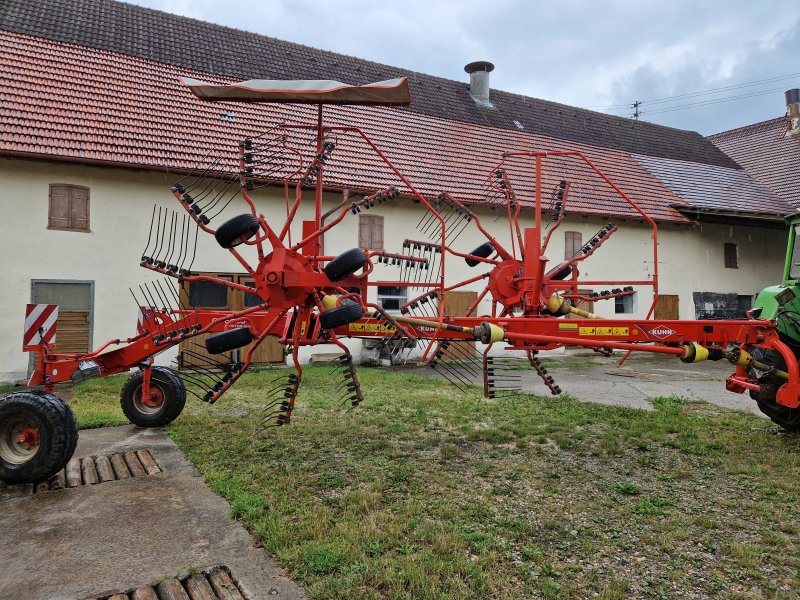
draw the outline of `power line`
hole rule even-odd
[[[800,77],[800,73],[793,73],[750,82],[745,82],[737,84],[671,96],[622,104],[590,107],[588,109],[617,111],[634,109],[634,116],[644,114],[644,110],[639,112],[638,107],[642,104],[651,105],[668,103],[683,99],[693,98],[716,93],[741,89],[793,78]],[[707,103],[721,102],[763,94],[781,90],[769,90],[752,94],[742,94],[719,99],[708,100]],[[682,105],[681,109],[675,106],[674,110],[678,110],[703,105],[704,103]],[[669,112],[673,107],[669,107],[657,112]],[[657,111],[646,111],[654,115]]]
[[[770,94],[777,92],[782,91],[782,87],[774,89],[755,92],[722,98],[708,100],[699,102],[676,106],[662,108],[654,110],[641,111],[639,114],[656,114],[681,110],[725,102]]]

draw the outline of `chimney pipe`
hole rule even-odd
[[[482,106],[490,108],[495,108],[490,101],[490,80],[489,73],[494,70],[494,65],[487,61],[477,61],[467,64],[464,68],[465,72],[470,73],[470,95],[476,103]]]
[[[789,120],[789,127],[784,137],[792,137],[800,134],[800,89],[795,88],[785,91],[786,115]]]

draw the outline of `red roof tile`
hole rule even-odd
[[[232,169],[239,141],[282,122],[313,124],[316,108],[298,105],[262,105],[203,102],[178,83],[181,75],[222,83],[221,78],[139,58],[0,31],[0,153],[184,171],[198,164],[209,151],[223,152]],[[484,202],[486,176],[505,150],[580,150],[658,221],[686,222],[670,205],[682,201],[626,152],[530,134],[432,117],[403,109],[379,107],[325,107],[327,124],[357,126],[377,144],[422,194],[432,198],[444,190],[467,202]],[[330,187],[371,190],[398,183],[397,177],[353,133],[336,133],[337,148],[325,172]],[[626,218],[639,217],[586,167],[574,160],[559,159],[545,162],[545,190],[564,177],[576,184],[567,211]],[[522,199],[531,197],[530,169],[515,161],[508,167]],[[310,131],[298,131],[290,136],[308,157]],[[220,118],[230,110],[234,120]]]
[[[469,96],[467,82],[450,80],[235,29],[112,0],[3,0],[0,4],[0,29],[69,44],[104,50],[180,67],[182,72],[207,72],[236,80],[251,78],[293,80],[333,79],[355,85],[408,75],[414,94],[413,112],[435,117],[515,131],[521,125],[528,133],[648,155],[737,168],[735,163],[700,134],[588,110],[494,89],[490,95],[496,110],[481,109]],[[376,35],[376,43],[382,43],[381,35]]]

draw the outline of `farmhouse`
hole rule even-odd
[[[652,262],[652,230],[639,213],[610,190],[586,166],[565,158],[552,161],[546,174],[550,184],[566,179],[572,186],[564,220],[546,253],[554,262],[570,256],[611,220],[620,228],[586,265],[584,273],[598,280],[651,279],[659,269],[657,319],[741,316],[756,291],[780,278],[786,239],[782,219],[796,199],[785,195],[717,138],[612,116],[492,89],[490,62],[467,64],[470,81],[453,81],[109,0],[5,0],[0,7],[0,197],[5,223],[0,245],[6,282],[0,305],[5,317],[0,327],[0,381],[25,377],[30,359],[20,351],[25,304],[56,303],[61,307],[57,348],[70,353],[135,333],[138,305],[131,295],[153,275],[138,265],[152,232],[151,217],[181,209],[169,189],[194,168],[217,159],[229,164],[243,139],[257,137],[280,154],[282,141],[270,137],[279,123],[315,123],[316,108],[291,104],[255,105],[201,102],[181,82],[182,76],[219,84],[249,79],[330,80],[359,85],[407,76],[413,101],[410,107],[325,107],[325,123],[359,127],[423,196],[432,200],[444,191],[471,206],[496,236],[508,236],[508,226],[487,195],[486,179],[504,151],[581,151],[658,224],[658,266]],[[332,207],[342,199],[396,186],[400,197],[342,221],[324,237],[325,254],[336,255],[354,247],[400,252],[426,213],[409,189],[357,136],[340,135],[325,171],[325,207]],[[247,285],[241,266],[202,231],[193,258],[193,271],[218,274]],[[277,167],[255,195],[259,211],[280,224],[286,219],[288,195],[285,170]],[[196,307],[240,308],[252,301],[248,294],[197,283],[179,292]],[[592,310],[602,316],[646,317],[653,302],[653,288],[646,286],[627,296],[594,303]],[[394,311],[408,300],[407,289],[380,285],[371,299]],[[530,206],[531,173],[520,166],[515,181],[524,207]],[[303,204],[289,232],[298,240],[313,208]],[[470,228],[452,245],[467,253],[482,241]],[[282,347],[275,342],[259,352],[261,362],[283,362]],[[447,276],[460,281],[475,274],[460,260],[448,267]],[[233,201],[217,217],[216,224],[245,211],[245,205]],[[378,281],[394,281],[391,265],[379,266]],[[481,284],[462,292],[465,306],[476,299]],[[297,138],[298,152],[308,155],[310,141]],[[523,207],[523,222],[532,225],[534,217]],[[359,356],[362,342],[351,341],[351,349]],[[477,312],[489,310],[487,298]],[[180,358],[180,350],[163,358]]]

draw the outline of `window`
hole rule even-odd
[[[189,305],[193,308],[227,308],[228,304],[228,287],[213,281],[200,280],[189,282],[189,289],[188,293]]]
[[[724,264],[725,268],[730,268],[734,269],[738,268],[738,258],[737,245],[734,243],[724,243]]]
[[[565,233],[565,259],[571,259],[578,253],[582,246],[582,236],[581,232],[567,231]]]
[[[635,305],[634,300],[635,294],[628,295],[619,297],[615,297],[615,314],[629,314],[634,312]]]
[[[386,311],[399,311],[401,306],[407,302],[407,288],[396,286],[381,286],[379,285],[377,289],[378,291],[378,305]]]
[[[369,250],[383,250],[383,236],[384,228],[382,216],[372,215],[359,215],[359,247]]]
[[[49,194],[48,228],[53,229],[82,231],[89,232],[89,189],[85,187],[61,184],[51,184]]]

